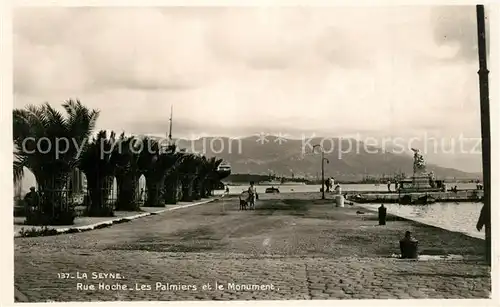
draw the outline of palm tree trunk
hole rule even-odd
[[[193,200],[199,200],[201,197],[201,189],[200,180],[198,177],[195,177],[194,181],[193,179],[193,191],[192,196]]]
[[[31,216],[27,216],[26,222],[29,224],[38,225],[73,225],[75,216],[73,208],[70,205],[68,191],[66,187],[70,173],[63,171],[56,171],[49,174],[35,174],[38,184],[40,197],[39,200],[39,210]]]
[[[165,180],[165,191],[164,196],[166,205],[167,204],[176,204],[178,200],[178,188],[179,180],[177,175],[170,175],[172,176],[168,176]]]
[[[151,176],[146,176],[147,197],[146,206],[151,207],[165,207],[164,195],[165,181],[165,175],[158,178]]]
[[[206,186],[207,184],[207,180],[203,179],[200,179],[200,198],[207,198],[207,190]]]
[[[90,204],[88,210],[88,215],[96,217],[105,217],[114,216],[113,206],[108,204],[109,196],[112,191],[113,179],[115,178],[112,176],[106,176],[102,177],[93,175],[94,176],[89,176],[89,174],[86,174],[89,193],[90,199]]]
[[[181,180],[179,179],[178,179],[176,188],[177,194],[177,200],[182,200],[183,198],[183,185]]]
[[[139,182],[140,174],[121,174],[117,176],[118,193],[117,206],[117,210],[130,211],[140,211],[140,206],[139,202],[137,198],[137,191]]]
[[[194,177],[190,175],[186,175],[181,179],[182,181],[182,201],[189,202],[193,201],[194,199],[193,191],[194,189],[193,185],[194,181]]]

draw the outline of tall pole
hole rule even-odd
[[[490,136],[490,121],[489,98],[489,85],[488,76],[489,72],[487,68],[486,39],[485,18],[483,5],[476,5],[477,24],[478,44],[479,68],[478,73],[479,77],[480,103],[481,123],[482,149],[482,163],[483,179],[484,193],[483,195],[484,205],[488,212],[490,212],[491,206],[491,178],[490,159],[491,155]],[[491,216],[489,216],[485,226],[485,237],[486,259],[489,262],[491,255]]]
[[[324,169],[324,164],[325,160],[327,160],[324,156],[324,152],[322,147],[320,146],[322,145],[316,144],[318,145],[314,145],[312,149],[314,150],[316,147],[319,147],[321,151],[321,183],[322,189],[321,187],[322,194],[322,198],[324,201],[325,197],[325,188]]]
[[[322,149],[321,153],[322,161],[322,198],[324,201],[325,197],[325,188],[324,184],[325,186],[324,169],[324,164],[325,160],[324,156],[324,152]]]
[[[172,133],[173,117],[173,104],[171,107],[170,124],[169,130],[169,134],[168,136],[170,145],[171,145],[172,139]]]

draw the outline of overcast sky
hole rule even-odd
[[[170,106],[174,105],[174,134],[186,136],[205,133],[231,136],[253,134],[263,131],[298,135],[302,132],[342,136],[357,133],[408,137],[428,131],[437,136],[454,137],[461,133],[474,137],[480,136],[476,24],[474,6],[452,7],[418,7],[381,8],[283,8],[264,9],[184,8],[133,9],[121,8],[56,8],[16,9],[14,19],[14,107],[45,102],[60,104],[67,98],[79,98],[84,104],[101,110],[98,128],[139,133],[164,134],[168,129]]]

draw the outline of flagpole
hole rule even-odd
[[[491,167],[490,122],[489,95],[489,85],[488,76],[489,72],[487,68],[486,39],[485,17],[484,10],[484,5],[476,5],[477,25],[478,45],[479,69],[478,73],[479,77],[480,102],[481,124],[482,148],[482,162],[483,180],[484,192],[483,196],[484,206],[490,213],[491,205]],[[490,262],[491,254],[491,216],[489,216],[485,226],[486,230],[485,246],[486,250],[486,260]]]

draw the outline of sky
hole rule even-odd
[[[361,134],[365,136],[407,138],[429,134],[437,138],[453,139],[462,134],[468,137],[480,137],[477,46],[475,6],[419,6],[415,7],[330,8],[19,8],[14,11],[14,108],[21,108],[29,104],[49,103],[60,106],[67,98],[79,99],[87,106],[101,110],[97,129],[109,129],[136,134],[165,134],[168,130],[171,105],[174,109],[174,136],[191,137],[201,135],[241,136],[267,132],[298,137],[302,135],[341,136]],[[481,155],[454,160],[438,155],[437,161],[445,166],[466,168],[470,171],[480,171]]]

